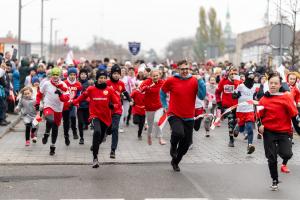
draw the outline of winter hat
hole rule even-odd
[[[100,76],[104,76],[107,77],[108,75],[107,71],[105,70],[98,70],[96,74],[96,80],[98,80]]]
[[[37,82],[39,83],[40,81],[38,77],[37,76],[33,76],[31,79],[31,83],[33,84]]]
[[[70,73],[75,73],[77,76],[77,69],[74,67],[70,67],[72,68],[68,68],[68,75],[72,74]]]
[[[61,74],[61,70],[57,67],[53,67],[55,68],[52,68],[50,73],[52,77],[54,75],[60,76]]]
[[[120,74],[121,76],[121,69],[119,65],[115,64],[114,64],[111,69],[111,75],[116,72]]]

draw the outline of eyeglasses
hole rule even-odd
[[[180,68],[181,71],[188,70],[190,69],[188,68]]]

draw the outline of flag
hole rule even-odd
[[[158,122],[158,125],[161,130],[162,130],[165,125],[167,121],[167,113],[165,112],[160,118]]]
[[[73,51],[70,49],[67,55],[65,60],[66,62],[66,64],[70,65],[74,65],[74,61],[73,63],[74,58]]]

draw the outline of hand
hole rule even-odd
[[[17,113],[21,110],[20,109],[16,107],[14,111]]]
[[[38,111],[39,111],[40,105],[41,104],[36,104],[35,106],[35,110]]]
[[[109,107],[112,111],[114,108],[114,106],[112,102],[109,102]]]
[[[134,102],[132,100],[129,104],[131,105],[129,106],[133,106],[134,104]]]
[[[222,110],[222,103],[221,102],[217,102],[217,108],[221,110]]]
[[[168,108],[163,108],[163,112],[166,113],[168,112]]]
[[[59,97],[60,95],[61,97],[62,93],[61,91],[57,89],[55,92],[56,95],[57,93]]]
[[[258,131],[261,135],[262,134],[264,133],[264,125],[260,125],[262,126],[259,126]]]
[[[73,101],[70,101],[69,104],[70,108],[74,106],[74,105]]]

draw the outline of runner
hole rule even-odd
[[[87,88],[87,90],[82,93],[79,97],[72,102],[72,104],[77,104],[83,101],[88,98],[90,99],[89,106],[89,110],[90,114],[89,119],[92,122],[94,129],[92,145],[93,159],[93,163],[92,168],[99,168],[98,154],[99,150],[99,146],[102,142],[104,137],[105,137],[105,133],[107,129],[111,124],[112,120],[111,110],[114,109],[114,105],[118,105],[119,101],[119,97],[115,96],[115,91],[111,88],[107,86],[107,72],[104,70],[98,70],[96,76],[96,81],[95,86],[91,86]]]
[[[234,91],[240,83],[238,79],[238,72],[237,68],[233,67],[229,67],[228,72],[228,76],[221,79],[216,90],[216,100],[218,108],[220,109],[222,113],[228,108],[237,104],[238,103],[237,99],[232,99],[232,95]],[[233,110],[224,117],[227,117],[228,119],[229,139],[229,143],[228,146],[230,147],[234,147],[234,134],[233,132],[236,125],[236,114],[235,110]]]
[[[68,89],[66,84],[60,80],[61,72],[60,68],[55,67],[50,71],[51,76],[50,80],[45,80],[41,86],[37,96],[35,108],[36,108],[36,111],[39,111],[40,103],[43,98],[44,108],[43,113],[45,117],[46,121],[46,130],[43,138],[41,143],[46,144],[51,130],[52,128],[51,140],[52,144],[50,146],[50,155],[54,155],[56,147],[55,146],[58,134],[58,129],[61,123],[63,107],[65,102],[69,102],[69,94]]]
[[[182,61],[178,63],[180,73],[175,74],[174,76],[167,79],[163,85],[160,92],[161,100],[164,108],[168,113],[168,120],[171,127],[171,143],[170,154],[172,158],[171,164],[174,171],[181,171],[178,165],[182,158],[187,152],[192,140],[193,134],[194,121],[195,109],[195,100],[197,95],[202,101],[206,94],[206,90],[204,82],[199,75],[196,80],[192,75],[188,73],[189,67],[186,61]],[[170,93],[170,97],[169,106],[168,106],[166,98],[168,93]]]
[[[260,98],[259,104],[265,108],[259,112],[260,121],[258,119],[258,130],[263,136],[265,155],[268,161],[269,170],[272,180],[271,190],[277,190],[279,181],[278,179],[277,158],[277,154],[282,158],[284,166],[293,155],[292,150],[291,135],[292,137],[292,122],[298,135],[300,132],[299,124],[300,120],[297,109],[290,94],[286,93],[280,92],[280,89],[282,85],[282,79],[278,73],[273,73],[268,76],[269,91],[265,93],[264,97]]]

